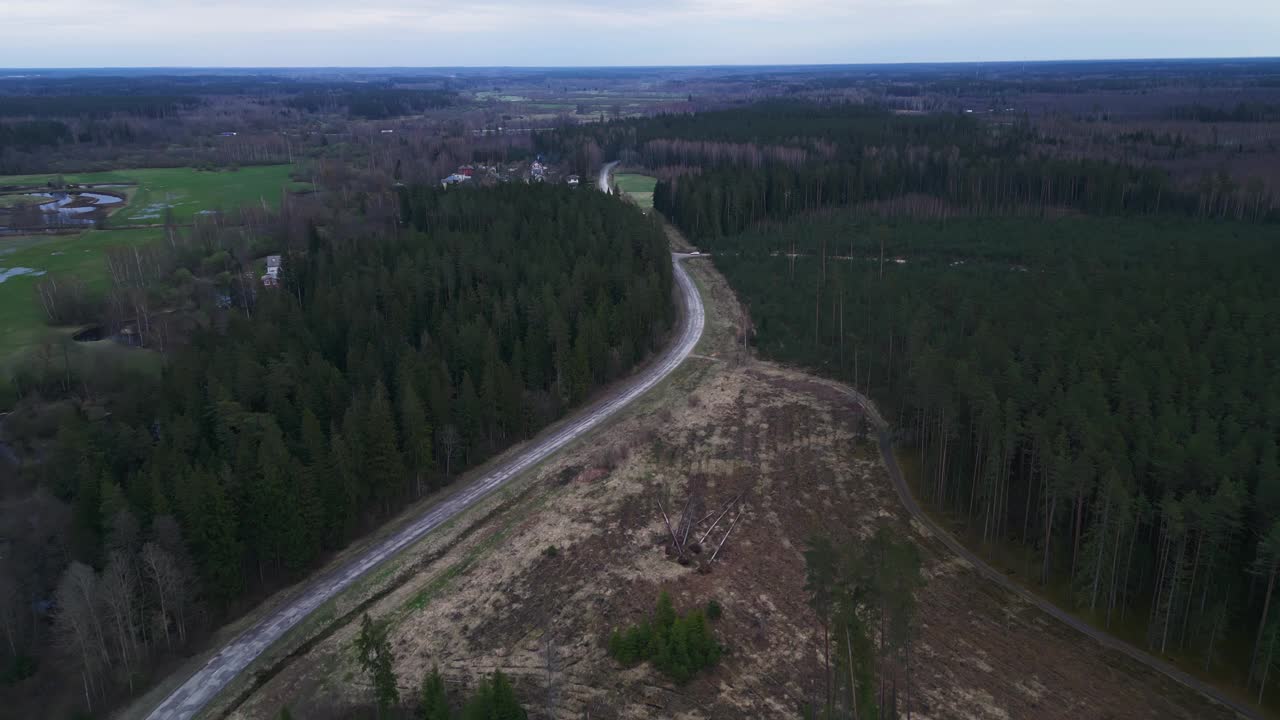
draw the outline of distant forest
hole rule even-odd
[[[737,234],[761,222],[777,221],[818,210],[856,206],[878,213],[894,208],[908,208],[911,215],[934,217],[1027,215],[1078,213],[1277,221],[1280,211],[1271,192],[1255,179],[1206,174],[1195,183],[1178,182],[1157,165],[1133,166],[1102,159],[1083,159],[1051,153],[1036,127],[1014,116],[997,123],[951,113],[899,114],[874,106],[835,103],[823,104],[778,101],[740,109],[574,128],[543,141],[546,148],[567,155],[586,145],[653,169],[661,178],[654,195],[655,207],[696,238]]]
[[[13,576],[0,578],[0,624],[19,661],[53,663],[45,628],[22,609],[53,599],[55,644],[69,652],[68,680],[98,699],[145,678],[152,663],[268,591],[299,575],[361,532],[514,442],[528,437],[643,359],[659,344],[673,321],[671,262],[663,232],[636,211],[603,195],[557,187],[510,185],[494,189],[446,192],[432,186],[402,187],[399,198],[407,228],[343,233],[343,224],[286,235],[281,287],[261,290],[225,308],[170,356],[161,382],[135,377],[98,392],[66,413],[46,461],[30,468],[45,490],[39,515],[42,532],[10,537]],[[165,265],[157,275],[185,285],[205,272],[206,236],[160,245],[145,260]],[[38,387],[48,398],[67,387],[80,394],[80,381],[51,368]]]
[[[866,107],[778,104],[689,117],[651,119],[568,132],[561,143],[600,142],[661,176],[654,203],[713,257],[752,314],[755,343],[764,353],[844,380],[874,396],[912,458],[921,498],[960,523],[974,542],[1011,551],[1023,572],[1092,620],[1163,655],[1173,656],[1260,693],[1280,658],[1280,610],[1272,598],[1280,562],[1280,333],[1280,292],[1272,278],[1280,262],[1272,197],[1256,186],[1224,175],[1199,188],[1178,187],[1162,169],[1037,155],[1034,127],[976,122],[963,115],[898,116]]]
[[[333,112],[345,109],[353,117],[368,119],[383,119],[415,113],[428,109],[446,107],[452,102],[453,93],[445,91],[394,89],[370,89],[336,90],[326,88],[301,93],[285,102],[290,107],[310,113]]]
[[[327,143],[317,117],[336,122],[334,130],[344,121],[377,121],[410,117],[453,106],[459,97],[442,78],[405,78],[413,83],[408,88],[386,78],[368,82],[303,80],[269,75],[221,76],[191,76],[131,77],[34,77],[0,78],[0,174],[118,168],[122,165],[157,167],[201,164],[259,164],[292,162],[307,150],[318,155]]]
[[[1230,108],[1220,108],[1201,105],[1187,105],[1171,108],[1168,113],[1171,119],[1189,119],[1207,123],[1216,122],[1250,122],[1255,123],[1280,121],[1280,105],[1260,102],[1241,102]]]

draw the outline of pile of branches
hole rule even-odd
[[[682,565],[690,565],[700,556],[706,556],[705,560],[699,563],[699,570],[706,572],[719,556],[732,531],[745,512],[745,505],[742,501],[743,493],[738,493],[722,507],[706,512],[701,497],[692,494],[687,498],[682,511],[674,525],[660,498],[657,502],[671,541],[667,549],[668,556],[673,557]],[[718,527],[722,529],[719,535],[714,534]],[[704,550],[710,550],[709,556]]]

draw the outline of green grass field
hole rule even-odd
[[[30,205],[35,204],[42,204],[52,201],[47,197],[36,196],[24,194],[10,194],[8,195],[0,195],[0,208],[12,207],[17,205],[26,204]]]
[[[73,235],[0,237],[0,277],[10,276],[0,282],[0,360],[23,348],[41,342],[52,329],[46,326],[43,312],[37,301],[34,288],[41,275],[50,274],[74,276],[84,281],[91,291],[104,292],[108,284],[105,258],[106,248],[150,242],[162,237],[162,229],[92,230]]]
[[[231,210],[248,205],[278,206],[283,190],[301,187],[289,179],[290,165],[246,167],[235,171],[200,171],[189,168],[133,169],[107,172],[63,175],[63,181],[81,184],[131,184],[123,189],[129,197],[127,204],[109,217],[107,230],[91,230],[69,235],[0,236],[0,377],[33,348],[50,339],[65,340],[74,329],[48,327],[34,289],[40,277],[47,275],[75,276],[93,292],[106,292],[109,283],[105,261],[106,248],[141,244],[161,239],[163,228],[118,228],[123,225],[162,224],[166,206],[172,206],[177,222],[190,222],[200,211]],[[30,175],[22,176],[0,176],[0,186],[46,184],[55,175]],[[132,352],[111,342],[74,344],[80,354]]]
[[[203,171],[190,168],[156,168],[62,175],[65,182],[83,184],[128,184],[136,186],[123,189],[129,197],[128,205],[111,215],[107,225],[159,224],[163,222],[166,208],[172,206],[177,222],[189,222],[201,211],[231,210],[248,205],[278,205],[283,190],[304,187],[290,179],[291,165],[243,167],[237,170]],[[0,176],[0,185],[44,185],[57,175],[26,175],[22,176]]]
[[[615,179],[616,184],[621,191],[626,192],[639,207],[646,210],[653,208],[653,192],[657,182],[656,178],[637,174],[616,174]]]
[[[12,274],[16,268],[42,273],[52,273],[82,277],[92,291],[105,291],[108,281],[104,257],[108,247],[149,242],[162,236],[163,229],[89,231],[76,235],[0,238],[0,297],[0,409],[6,409],[15,399],[5,380],[23,361],[39,363],[43,346],[48,348],[47,356],[60,365],[65,360],[75,370],[108,365],[146,371],[157,371],[162,360],[158,354],[124,346],[110,340],[91,342],[72,342],[71,337],[77,327],[49,327],[35,293],[35,284],[42,276],[27,272]]]

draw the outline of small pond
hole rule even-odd
[[[0,267],[0,285],[11,278],[27,275],[36,276],[36,277],[44,275],[46,271],[25,267],[20,267],[6,268]]]
[[[29,229],[75,225],[92,225],[106,211],[124,203],[124,198],[116,195],[87,191],[39,191],[24,193],[34,198],[48,199],[44,203],[17,209],[11,207],[0,212],[0,229],[6,229],[17,217],[22,216],[20,228]]]
[[[95,325],[82,329],[73,335],[72,339],[77,342],[97,342],[105,340],[110,340],[120,344],[135,347],[141,347],[141,340],[133,326],[126,326],[119,331],[113,334],[101,325]]]

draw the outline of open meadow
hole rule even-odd
[[[36,295],[35,285],[44,276],[57,275],[78,278],[91,293],[104,294],[109,286],[105,257],[110,248],[144,244],[161,239],[166,210],[172,208],[174,222],[188,224],[201,214],[256,205],[278,207],[282,193],[301,187],[290,179],[291,165],[272,165],[221,171],[206,171],[189,168],[155,168],[63,175],[22,175],[0,176],[0,187],[45,185],[59,182],[81,185],[108,185],[125,194],[128,202],[105,219],[105,228],[60,234],[0,235],[0,369],[8,369],[34,347],[47,341],[58,342],[69,336],[69,330],[49,327]]]
[[[615,175],[615,181],[618,188],[629,196],[636,205],[647,211],[653,208],[653,193],[657,182],[656,178],[644,175],[628,173],[623,173]]]
[[[0,237],[0,353],[2,357],[38,342],[52,330],[45,325],[44,315],[37,300],[34,287],[39,278],[49,274],[74,276],[84,281],[90,291],[105,292],[108,284],[105,257],[107,248],[145,243],[161,238],[161,229],[136,229],[132,230],[90,230],[79,234],[63,235]]]
[[[282,191],[299,189],[299,185],[290,179],[291,165],[246,166],[235,170],[208,171],[191,168],[149,168],[65,175],[60,176],[64,183],[86,185],[121,185],[128,198],[127,205],[111,215],[107,224],[113,226],[163,223],[166,209],[172,208],[175,220],[180,223],[190,222],[197,214],[223,210],[229,211],[247,205],[278,205]],[[46,185],[60,177],[54,174],[0,176],[0,187]]]

